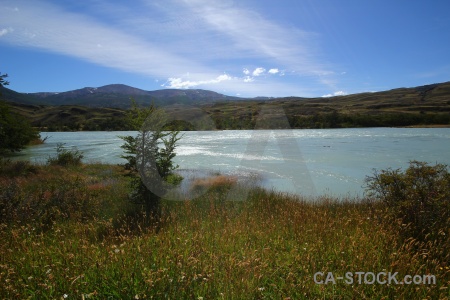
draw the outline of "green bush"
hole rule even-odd
[[[450,175],[447,165],[443,164],[429,165],[425,162],[411,161],[409,168],[403,172],[401,169],[390,169],[375,172],[373,176],[367,176],[366,181],[368,195],[384,202],[387,208],[388,217],[396,220],[400,226],[400,232],[404,238],[413,238],[422,241],[436,241],[444,237],[447,233],[450,223]]]
[[[75,148],[76,149],[69,150],[65,148],[63,143],[58,143],[56,149],[57,153],[56,157],[49,157],[47,161],[49,165],[72,166],[80,165],[81,163],[82,158],[84,157],[82,152]]]

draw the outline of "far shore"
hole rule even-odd
[[[393,126],[387,127],[388,126],[376,127],[351,127],[329,128],[289,128],[294,130],[317,129],[321,130],[322,129],[351,129],[374,128],[450,128],[450,124],[430,124],[426,125],[422,124],[422,125],[397,126]],[[96,132],[119,131],[130,131],[128,130],[85,130],[87,131],[81,130],[75,130],[53,131],[48,131],[44,128],[39,128],[41,129],[35,128],[43,132]],[[248,128],[250,129],[223,129],[201,130],[180,130],[183,131],[217,131],[238,130],[284,130],[284,128],[262,128],[254,129]],[[43,144],[39,140],[35,140],[29,145],[34,145]]]
[[[394,128],[450,128],[450,124],[439,124],[435,125],[418,125],[402,126],[398,126]]]

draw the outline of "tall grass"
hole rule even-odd
[[[42,166],[37,173],[12,178],[0,177],[1,204],[14,200],[15,208],[2,211],[0,238],[0,298],[13,299],[163,299],[346,299],[350,298],[375,299],[439,299],[449,298],[450,271],[448,262],[417,252],[414,240],[402,241],[395,226],[384,220],[381,213],[385,208],[382,203],[349,199],[305,199],[255,188],[249,190],[247,201],[224,201],[229,182],[225,180],[211,180],[207,192],[193,201],[162,201],[162,224],[159,231],[143,227],[140,216],[127,200],[128,186],[120,168],[106,165],[83,165],[66,168],[58,166]],[[434,274],[437,278],[437,285],[416,285],[346,284],[342,281],[332,284],[315,285],[314,276],[316,272],[332,272],[337,276],[359,271],[370,272],[399,272],[399,278],[408,274]],[[49,226],[43,226],[42,215],[49,212],[59,211]],[[21,208],[25,203],[31,217],[23,217]],[[441,246],[443,251],[450,251],[450,242]]]

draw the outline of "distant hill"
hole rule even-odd
[[[124,109],[130,107],[130,99],[133,98],[138,104],[147,105],[151,103],[160,106],[175,104],[194,104],[207,103],[219,101],[238,100],[239,98],[225,95],[210,91],[198,89],[190,90],[168,89],[152,91],[147,91],[121,84],[113,84],[96,88],[90,87],[59,93],[50,92],[28,93],[18,93],[6,88],[2,88],[4,97],[9,101],[22,104],[41,105],[78,105],[90,107],[101,107],[120,108]]]
[[[59,130],[116,130],[124,128],[123,118],[125,109],[130,106],[130,98],[134,98],[139,104],[147,105],[153,103],[158,106],[187,104],[199,107],[213,119],[218,129],[254,129],[257,120],[261,120],[260,112],[263,106],[268,111],[281,111],[274,108],[282,108],[280,118],[287,118],[292,128],[325,128],[358,127],[441,125],[450,126],[450,82],[446,82],[410,88],[400,88],[387,91],[321,98],[284,97],[280,98],[259,97],[250,99],[232,97],[205,90],[185,90],[169,89],[153,91],[146,91],[120,84],[109,85],[97,88],[86,88],[60,93],[19,93],[6,88],[2,88],[3,99],[12,103],[15,110],[30,119],[35,126]],[[175,109],[189,119],[195,119],[196,110],[185,107]],[[271,117],[277,117],[274,112]]]
[[[266,100],[257,100],[222,102],[204,104],[203,109],[209,112],[220,128],[253,128],[259,112],[263,106],[268,111],[276,111],[276,108],[282,108],[283,118],[287,117],[291,128],[327,128],[360,127],[406,126],[427,125],[450,125],[450,82],[441,83],[409,88],[400,88],[387,91],[330,97],[310,98],[292,97],[278,98]],[[273,114],[270,118],[277,118]]]

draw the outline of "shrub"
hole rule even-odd
[[[37,173],[38,169],[38,168],[27,161],[12,161],[9,159],[4,159],[0,158],[0,176],[5,176],[12,177],[26,175],[34,173]]]
[[[68,165],[80,165],[81,163],[82,158],[84,157],[82,152],[75,148],[76,149],[69,150],[64,147],[65,143],[58,143],[56,149],[57,153],[56,157],[49,157],[47,161],[48,164],[51,165],[70,166]]]
[[[237,178],[236,176],[232,176],[218,175],[218,176],[206,178],[199,178],[194,180],[192,184],[191,188],[195,191],[203,189],[212,189],[220,191],[225,191],[232,187],[231,186],[237,182]]]
[[[10,179],[0,182],[0,216],[0,223],[9,224],[32,224],[36,229],[45,230],[51,229],[56,222],[62,222],[70,220],[81,221],[89,220],[98,215],[99,207],[93,200],[93,193],[89,191],[85,183],[79,178],[60,178],[48,182],[44,181],[41,185],[35,188],[23,187],[24,180],[16,179]]]
[[[411,161],[408,169],[404,172],[400,169],[390,169],[375,172],[373,176],[367,176],[366,181],[368,195],[381,200],[386,205],[389,216],[399,222],[401,235],[405,238],[414,238],[421,241],[436,241],[446,236],[449,226],[450,218],[450,176],[447,165],[443,164],[429,165],[425,162]]]

